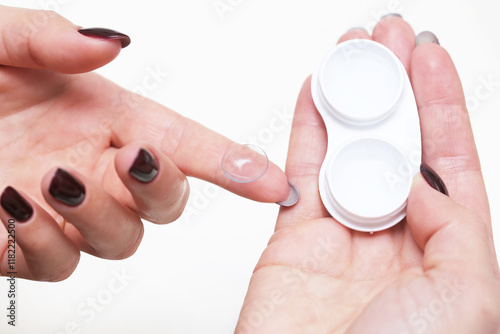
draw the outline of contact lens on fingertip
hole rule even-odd
[[[253,182],[261,178],[266,172],[269,166],[269,160],[265,152],[258,146],[250,144],[241,145],[233,142],[226,152],[221,163],[222,170],[227,177],[234,182],[243,183],[248,183]]]

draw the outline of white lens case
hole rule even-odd
[[[344,42],[336,46],[324,59],[312,77],[311,89],[314,102],[325,123],[328,135],[328,150],[320,172],[319,181],[319,190],[323,203],[331,215],[342,224],[354,230],[373,232],[389,228],[403,219],[406,214],[406,204],[414,175],[418,172],[421,160],[421,140],[418,113],[411,85],[405,69],[399,59],[386,47],[370,40],[358,39]]]

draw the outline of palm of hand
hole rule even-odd
[[[106,97],[108,91],[112,91],[112,87],[106,87],[97,94],[89,91],[85,92],[80,89],[86,85],[110,85],[103,79],[94,75],[74,76],[51,73],[49,82],[45,81],[46,75],[39,75],[40,80],[28,86],[10,87],[4,94],[7,101],[3,101],[3,119],[1,125],[4,136],[1,151],[3,161],[2,186],[9,184],[17,185],[37,195],[38,202],[43,202],[39,189],[39,180],[53,166],[69,166],[81,169],[84,173],[97,175],[102,163],[102,156],[110,146],[110,132],[102,136],[100,146],[89,142],[90,130],[98,130],[102,118],[101,114],[106,113],[105,107],[109,102]],[[43,72],[35,70],[8,69],[16,72],[23,71],[26,76],[38,77],[29,72]],[[43,90],[43,94],[33,96],[33,92],[39,92]],[[88,145],[78,145],[87,141]],[[84,155],[88,158],[83,160]]]
[[[345,333],[352,325],[357,333],[408,333],[404,330],[409,322],[416,330],[425,330],[435,325],[434,321],[444,312],[444,303],[454,303],[462,293],[463,285],[456,277],[442,277],[440,272],[433,274],[427,271],[429,264],[424,262],[423,252],[413,238],[409,227],[403,222],[393,229],[373,235],[349,230],[331,218],[323,218],[304,222],[278,231],[273,237],[255,271],[246,302],[249,317],[241,321],[242,331],[266,325],[266,332],[309,333]],[[267,296],[263,301],[261,295]],[[360,318],[360,313],[366,309]]]

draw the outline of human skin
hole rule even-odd
[[[16,277],[44,281],[60,281],[71,275],[78,263],[81,251],[107,259],[121,259],[131,256],[140,244],[143,233],[142,218],[157,224],[171,223],[183,212],[189,193],[186,176],[194,176],[221,186],[239,195],[261,202],[281,202],[288,198],[290,190],[285,174],[273,163],[259,181],[246,184],[231,182],[221,171],[221,160],[232,141],[150,100],[132,93],[94,73],[87,73],[112,61],[126,44],[126,36],[115,39],[84,35],[78,32],[80,28],[55,13],[0,6],[0,131],[0,186],[3,202],[12,203],[11,191],[3,191],[11,185],[34,211],[28,220],[16,222]],[[85,186],[85,198],[75,207],[59,201],[49,189],[59,167],[68,172]],[[159,165],[154,179],[143,182],[129,171],[141,149],[147,149]],[[8,232],[3,226],[0,230],[0,276],[12,271],[8,266]],[[13,216],[2,207],[0,213],[1,221],[6,225]],[[67,221],[64,232],[61,227],[62,217]]]
[[[500,276],[493,241],[489,206],[460,79],[449,55],[439,44],[426,42],[417,46],[414,31],[401,17],[393,15],[381,19],[371,35],[360,29],[349,30],[339,41],[355,38],[371,39],[387,46],[399,57],[408,72],[414,91],[420,117],[424,161],[441,176],[448,189],[449,197],[433,189],[419,173],[415,178],[408,201],[407,218],[392,228],[372,235],[348,229],[331,217],[322,204],[318,191],[318,176],[327,148],[327,136],[324,124],[313,103],[310,91],[310,77],[305,83],[299,95],[292,127],[286,171],[287,177],[301,190],[301,200],[293,208],[282,208],[278,217],[275,230],[254,271],[236,329],[236,334],[265,333],[351,333],[369,334],[444,333],[499,333],[500,311]]]

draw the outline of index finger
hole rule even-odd
[[[184,174],[205,180],[220,186],[232,192],[256,201],[273,203],[285,201],[291,192],[286,175],[278,166],[271,162],[265,174],[257,180],[249,183],[240,183],[230,180],[223,172],[221,166],[224,155],[234,142],[194,121],[184,117],[150,100],[143,98],[139,98],[131,93],[124,93],[131,99],[136,101],[132,108],[125,106],[123,113],[119,112],[113,123],[112,141],[114,145],[120,147],[133,142],[144,141],[154,146],[168,156]]]

